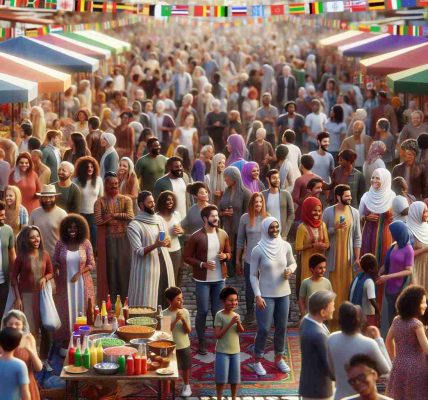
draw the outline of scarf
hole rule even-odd
[[[401,195],[397,195],[392,202],[393,216],[394,221],[396,220],[400,220],[404,222],[406,222],[407,218],[407,217],[408,216],[400,214],[407,208],[409,208],[409,203],[406,197]]]
[[[242,194],[246,189],[243,184],[240,172],[237,167],[229,166],[224,171],[224,175],[227,176],[235,182],[234,188],[226,187],[225,191],[221,200],[220,204],[225,205],[225,209],[226,208],[231,205],[233,205],[234,201],[238,199],[240,195],[242,199]]]
[[[277,238],[270,238],[268,231],[270,226],[273,222],[277,222],[279,224],[277,219],[273,217],[268,217],[263,220],[261,226],[261,238],[258,245],[267,257],[272,260],[280,260],[282,257],[281,251],[284,247],[284,241],[279,234]]]
[[[351,302],[356,305],[362,306],[362,303],[364,291],[364,286],[365,282],[369,279],[372,279],[369,274],[365,272],[361,272],[354,278],[354,282],[356,279],[356,282],[352,296],[350,299]],[[352,288],[353,284],[353,281],[350,287]]]
[[[392,202],[396,195],[391,189],[391,174],[387,169],[383,168],[379,168],[374,170],[372,176],[378,176],[380,179],[381,185],[379,189],[374,189],[372,185],[367,193],[363,195],[361,200],[366,206],[369,211],[376,214],[382,214],[389,210],[392,206]]]
[[[381,141],[374,141],[370,146],[367,157],[367,162],[369,165],[373,163],[383,155],[386,151],[386,145]]]
[[[246,146],[245,147],[245,142],[241,135],[235,134],[231,134],[228,138],[227,142],[230,147],[230,154],[226,162],[226,166],[230,166],[232,164],[236,161],[244,159]]]
[[[389,226],[389,227],[392,237],[397,244],[397,245],[400,249],[405,247],[406,245],[410,243],[410,236],[409,231],[406,224],[402,221],[397,220],[397,221],[392,222]]]
[[[209,187],[211,194],[210,194],[212,202],[214,198],[214,192],[218,190],[224,193],[226,186],[224,179],[224,171],[219,174],[218,171],[218,164],[222,161],[226,161],[225,155],[221,153],[217,153],[213,158],[211,167],[209,175]]]
[[[116,143],[116,136],[112,133],[104,132],[101,136],[101,138],[107,141],[108,145],[105,150],[100,161],[101,171],[101,177],[104,178],[104,173],[108,171],[104,171],[104,169],[103,164],[107,156],[112,153],[116,151],[114,147]]]
[[[415,237],[419,241],[424,244],[428,244],[428,222],[422,222],[422,218],[426,207],[425,203],[421,201],[416,201],[410,205],[407,220],[407,224],[408,228]]]
[[[128,171],[127,175],[120,179],[119,178],[120,183],[119,184],[119,188],[121,192],[125,190],[130,178],[134,171],[134,164],[132,160],[128,157],[123,157],[119,160],[122,161],[126,161],[128,165]]]
[[[317,228],[321,227],[322,223],[322,219],[316,220],[313,218],[312,213],[313,209],[319,205],[322,209],[322,204],[320,200],[318,198],[314,197],[308,197],[303,201],[301,214],[302,220],[306,225],[311,227],[313,228]]]
[[[249,162],[248,162],[243,166],[241,174],[242,176],[242,180],[245,187],[250,190],[251,193],[260,192],[259,181],[252,178],[252,171],[255,167],[259,167],[257,163],[253,161]]]
[[[155,214],[151,214],[145,211],[138,210],[135,220],[139,221],[146,224],[153,225],[159,225],[161,221],[160,218],[161,218],[159,215]]]

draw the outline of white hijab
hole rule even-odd
[[[407,221],[408,228],[411,232],[416,238],[416,239],[424,244],[428,244],[428,222],[422,222],[422,218],[424,211],[426,207],[425,203],[421,201],[416,201],[410,205],[409,210]]]
[[[379,189],[374,189],[372,185],[369,190],[369,191],[364,194],[361,200],[365,205],[369,211],[376,214],[380,214],[384,213],[389,210],[392,206],[392,202],[396,195],[391,188],[391,174],[387,169],[383,168],[378,168],[373,171],[372,177],[376,175],[380,178],[381,185]]]
[[[261,226],[261,238],[258,245],[268,258],[272,260],[278,260],[282,258],[286,261],[286,255],[284,251],[285,247],[284,245],[285,243],[279,234],[277,238],[271,238],[268,232],[270,225],[274,222],[279,223],[277,219],[273,217],[268,217],[263,220]]]
[[[393,215],[393,221],[400,220],[406,223],[407,219],[407,215],[403,215],[401,214],[405,209],[409,208],[409,203],[406,197],[401,195],[397,195],[394,199],[392,203]]]

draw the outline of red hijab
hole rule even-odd
[[[320,206],[322,209],[322,204],[321,202],[318,198],[314,197],[308,197],[303,201],[301,214],[302,222],[309,226],[313,228],[318,228],[321,226],[322,222],[322,218],[318,219],[320,220],[315,220],[312,215],[312,211],[316,206]]]

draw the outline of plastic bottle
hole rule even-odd
[[[89,369],[91,367],[90,356],[89,348],[87,347],[86,347],[83,354],[83,365],[84,367]]]
[[[123,308],[121,308],[120,313],[118,319],[118,323],[119,327],[124,326],[126,323],[125,318],[123,312]]]
[[[119,326],[118,321],[115,315],[112,320],[112,325],[111,323],[112,331],[116,331],[117,330]]]
[[[95,319],[94,326],[96,328],[101,328],[103,324],[102,322],[102,318],[100,314],[98,314]]]
[[[126,297],[125,300],[124,306],[129,307],[128,301],[128,297]]]
[[[125,357],[124,355],[120,355],[118,358],[119,370],[120,373],[124,373],[126,370],[126,362]]]
[[[95,320],[100,313],[100,310],[98,305],[96,305],[94,309],[94,322]]]
[[[138,354],[136,354],[134,361],[134,375],[141,375],[142,371],[141,364],[141,356]]]
[[[147,359],[146,348],[146,344],[140,344],[139,347],[139,351],[141,358],[141,374],[146,374],[147,372]]]
[[[75,348],[73,342],[73,335],[71,335],[68,352],[68,364],[70,365],[74,365]]]
[[[98,342],[97,351],[97,363],[99,363],[103,362],[103,349],[101,343],[101,341]]]
[[[107,299],[106,305],[107,313],[109,314],[112,310],[112,305],[111,301],[110,294],[108,294]]]
[[[115,314],[116,318],[118,318],[120,314],[121,308],[122,310],[122,304],[120,295],[117,295],[115,306]]]
[[[77,339],[75,354],[74,355],[74,366],[78,367],[82,366],[82,356],[81,349],[80,338]]]
[[[92,302],[92,298],[89,297],[87,301],[87,309],[86,313],[87,323],[88,325],[92,326],[94,322],[94,311]]]
[[[101,317],[106,317],[107,315],[107,308],[106,301],[102,301],[101,313]]]
[[[90,364],[92,368],[96,363],[97,365],[97,350],[95,346],[95,342],[93,342],[91,343],[90,352]]]
[[[131,355],[129,357],[128,355],[126,366],[127,364],[127,374],[130,375],[134,375],[134,359]]]

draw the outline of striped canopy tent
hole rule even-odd
[[[86,37],[81,35],[76,32],[63,32],[58,34],[59,36],[71,39],[75,41],[83,43],[109,51],[113,55],[117,55],[123,53],[123,46],[113,45],[113,43],[107,42]]]
[[[391,36],[388,34],[379,34],[377,35],[371,35],[371,36],[355,42],[348,44],[342,45],[338,47],[339,52],[346,56],[349,56],[349,54],[345,52],[356,47],[359,47],[363,45],[370,44],[370,43],[378,41],[386,37]]]
[[[80,72],[87,72],[91,73],[96,71],[99,67],[99,61],[96,59],[47,43],[42,42],[31,38],[23,37],[18,37],[6,41],[0,44],[0,51],[6,53],[32,61],[49,67],[56,68],[65,72],[71,73]]]
[[[131,50],[132,46],[129,42],[123,41],[109,35],[101,33],[101,32],[90,30],[92,31],[80,31],[76,32],[76,33],[89,38],[94,38],[94,39],[109,43],[109,44],[122,47],[122,52]]]
[[[14,76],[6,74],[0,73],[0,104],[13,103],[24,103],[29,102],[35,99],[38,95],[38,86],[37,82],[30,81],[18,78]]]
[[[345,56],[362,57],[367,56],[387,53],[420,44],[428,43],[428,39],[423,37],[403,36],[390,35],[386,34],[387,35],[377,35],[377,39],[369,41],[357,42],[353,44],[339,47],[339,49],[343,54]]]
[[[68,50],[90,57],[100,60],[110,59],[111,53],[109,50],[98,47],[92,46],[86,43],[77,41],[67,37],[55,34],[48,34],[50,35],[40,36],[34,39],[38,41],[51,44],[62,48]]]
[[[71,85],[71,75],[53,69],[12,55],[0,52],[0,73],[8,74],[23,79],[33,81],[38,83],[38,88],[39,92],[44,93],[65,92]]]
[[[360,61],[361,71],[366,74],[371,75],[386,75],[412,68],[428,63],[428,43],[413,46],[403,49],[364,59]]]
[[[330,46],[331,47],[337,47],[352,43],[375,36],[375,35],[370,33],[358,31],[346,31],[341,33],[321,39],[318,43],[324,47]]]
[[[387,82],[388,86],[393,93],[406,93],[419,94],[423,95],[428,93],[428,63],[420,66],[392,74],[387,76]]]

